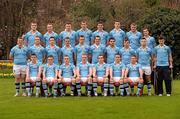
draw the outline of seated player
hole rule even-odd
[[[81,86],[87,86],[88,91],[87,94],[89,96],[91,96],[92,84],[92,69],[91,64],[86,60],[88,59],[86,54],[83,54],[82,56],[82,60],[77,66],[76,72],[77,76],[76,81],[76,88],[78,92],[79,97],[81,94]]]
[[[58,78],[59,76],[59,83],[60,81],[63,85],[65,90],[64,89],[64,93],[66,92],[66,88],[67,86],[71,86],[71,96],[74,96],[74,92],[76,85],[75,78],[76,76],[75,67],[74,65],[70,63],[70,59],[68,55],[65,55],[64,58],[64,63],[60,66],[59,71]]]
[[[131,89],[131,95],[134,95],[134,86],[137,85],[138,87],[138,89],[136,95],[139,96],[140,96],[140,92],[143,86],[143,77],[142,79],[143,75],[143,72],[140,64],[137,63],[137,60],[136,55],[132,55],[131,58],[131,63],[127,65],[125,73],[125,79],[126,77],[129,83],[130,83]],[[129,95],[129,93],[127,90],[127,95]]]
[[[44,65],[43,72],[43,80],[42,80],[44,92],[45,93],[45,97],[48,97],[48,86],[49,88],[49,93],[50,91],[49,96],[53,95],[52,94],[52,87],[54,84],[54,97],[58,96],[57,95],[57,78],[58,70],[57,65],[52,62],[54,62],[53,59],[54,61],[53,55],[52,57],[51,55],[47,57],[47,64]]]
[[[40,62],[37,61],[37,57],[36,54],[31,54],[31,58],[30,56],[31,61],[32,62],[28,63],[26,71],[26,89],[28,96],[32,96],[34,87],[36,83],[36,97],[39,97],[41,82],[40,77],[40,73],[39,73],[41,69],[40,68]]]
[[[118,95],[118,89],[120,84],[120,95],[123,96],[124,94],[124,89],[123,82],[125,70],[125,65],[121,62],[121,58],[120,54],[116,54],[115,57],[115,62],[111,64],[110,69],[110,87],[109,85],[110,91],[110,95],[113,95],[114,91],[114,85],[116,90],[116,95]]]
[[[146,77],[144,77],[147,83],[148,93],[149,96],[151,96],[151,69],[153,54],[151,49],[146,46],[147,42],[145,38],[142,38],[141,41],[141,47],[137,49],[136,54],[137,52],[138,62],[142,67],[143,72],[145,76]]]
[[[97,87],[98,85],[101,86],[102,91],[104,96],[107,96],[108,86],[108,75],[109,73],[108,66],[104,61],[104,57],[103,55],[99,55],[98,58],[98,63],[93,66],[93,87],[94,95],[97,96],[98,96],[97,91]]]

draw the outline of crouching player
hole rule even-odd
[[[74,96],[74,92],[76,85],[75,79],[76,75],[75,67],[74,65],[70,63],[70,59],[68,55],[65,55],[64,58],[64,63],[60,66],[59,71],[58,78],[59,76],[59,83],[62,83],[63,84],[64,92],[62,93],[66,93],[66,88],[67,86],[71,86],[71,96]]]
[[[92,84],[92,69],[91,65],[87,60],[87,56],[88,55],[84,54],[80,57],[82,57],[82,61],[77,65],[76,72],[77,76],[76,81],[76,87],[78,94],[79,97],[81,94],[81,86],[87,86],[86,90],[87,89],[88,90],[87,93],[88,96],[91,96]]]
[[[138,87],[138,89],[136,95],[139,96],[140,96],[140,93],[143,86],[143,77],[142,79],[143,75],[143,72],[140,64],[137,63],[137,60],[136,55],[132,55],[134,56],[131,56],[131,63],[127,65],[125,73],[125,79],[126,77],[128,82],[129,81],[131,88],[131,94],[134,95],[134,86],[137,85]],[[127,95],[129,94],[127,91]],[[128,79],[127,77],[128,75]]]
[[[115,57],[115,61],[112,65],[111,63],[110,70],[110,87],[109,85],[110,91],[110,95],[113,95],[114,91],[114,85],[116,90],[116,95],[118,95],[118,89],[120,84],[120,95],[123,96],[124,94],[124,89],[123,82],[125,70],[125,65],[121,62],[121,58],[120,54],[116,54]]]
[[[46,97],[48,97],[48,87],[49,89],[49,93],[50,91],[49,96],[53,95],[52,94],[52,87],[54,84],[54,97],[58,96],[57,95],[57,87],[58,89],[57,84],[57,79],[58,69],[57,65],[53,63],[54,57],[51,55],[50,54],[47,58],[47,64],[44,65],[43,72],[43,79],[42,84],[43,82],[43,88],[45,96]]]
[[[98,96],[97,91],[97,87],[98,85],[101,86],[101,91],[102,91],[104,96],[107,96],[108,86],[108,77],[109,71],[108,66],[104,61],[104,57],[103,55],[99,55],[98,58],[98,63],[93,66],[93,87],[94,95],[97,96]]]
[[[40,77],[40,73],[39,73],[41,69],[40,67],[40,63],[37,62],[37,58],[36,54],[31,54],[30,58],[31,62],[28,63],[26,71],[26,89],[28,96],[31,96],[33,94],[33,90],[36,83],[36,97],[39,97],[41,82]]]

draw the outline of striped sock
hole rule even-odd
[[[131,93],[134,94],[134,85],[132,85],[130,86],[131,90]]]
[[[151,84],[150,80],[147,84],[148,93],[149,92],[151,92]]]
[[[143,86],[143,84],[141,83],[138,84],[138,89],[136,94],[139,95],[140,95],[141,90]]]
[[[28,94],[29,97],[31,94],[30,87],[31,89],[31,83],[30,82],[26,82],[25,86],[26,84],[26,90]]]
[[[41,81],[36,81],[36,95],[39,95],[40,91],[41,83]]]
[[[48,95],[47,84],[45,83],[43,83],[43,88],[46,98]]]
[[[125,90],[127,94],[128,96],[129,94],[129,84],[128,83],[124,83],[123,85]]]
[[[15,83],[15,85],[16,93],[19,94],[20,90],[20,83]]]
[[[124,85],[122,84],[120,84],[120,93],[122,97],[124,94]]]
[[[110,94],[113,95],[114,91],[114,84],[110,84],[109,86],[110,90]]]
[[[22,89],[22,93],[26,93],[26,89],[25,82],[22,82],[21,85]]]
[[[58,83],[58,87],[62,95],[64,93],[63,86],[63,84],[62,83]]]
[[[77,82],[76,84],[76,88],[79,96],[81,93],[81,86],[80,82]]]
[[[104,91],[102,91],[106,94],[107,94],[108,88],[108,83],[106,82],[104,82],[103,89],[104,87]]]
[[[94,93],[97,93],[97,82],[93,82],[93,89]]]
[[[58,83],[55,82],[54,85],[54,95],[56,98],[57,94]]]
[[[88,83],[87,87],[88,91],[88,95],[92,94],[91,93],[92,87],[92,83]]]

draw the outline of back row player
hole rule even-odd
[[[64,45],[65,38],[69,37],[70,39],[71,46],[74,47],[78,44],[80,35],[81,36],[84,36],[85,40],[84,44],[89,46],[94,44],[94,40],[96,36],[100,36],[101,42],[101,44],[106,45],[104,46],[108,45],[108,39],[112,37],[116,40],[115,44],[118,48],[122,48],[123,46],[123,41],[125,38],[126,37],[129,39],[131,48],[135,50],[139,47],[140,47],[140,39],[142,38],[142,34],[138,31],[137,30],[137,25],[134,23],[133,22],[130,26],[130,31],[126,33],[120,28],[121,26],[120,22],[119,21],[115,21],[114,24],[114,29],[112,29],[108,34],[108,32],[104,30],[104,27],[102,22],[99,22],[97,25],[97,30],[93,32],[89,29],[88,29],[86,21],[82,21],[81,24],[81,29],[80,29],[76,31],[73,30],[72,27],[71,23],[66,23],[65,28],[66,29],[59,34],[59,35],[53,31],[53,24],[49,23],[47,25],[47,32],[43,35],[38,31],[37,30],[37,24],[36,22],[32,22],[31,25],[31,30],[25,34],[25,38],[26,46],[30,47],[34,45],[35,37],[38,36],[40,37],[41,43],[42,46],[47,47],[49,44],[50,37],[54,37],[56,45],[60,47],[63,47]],[[143,30],[143,38],[144,36],[147,40],[148,47],[151,48],[155,47],[155,40],[153,37],[149,36],[149,32],[147,28],[146,28],[144,29]]]

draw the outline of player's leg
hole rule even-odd
[[[26,87],[26,91],[29,97],[30,95],[31,97],[31,89],[30,91],[31,87],[31,80],[27,78],[26,79],[26,85],[25,83]],[[31,78],[31,77],[30,76],[30,78]]]
[[[148,95],[151,96],[151,74],[152,70],[151,72],[151,67],[148,67],[144,69],[145,79],[147,83]]]
[[[131,87],[131,82],[129,78],[124,78],[123,82],[123,86],[127,94],[128,97],[130,95],[129,88],[129,83]],[[131,93],[132,93],[132,92],[131,91]],[[124,94],[124,93],[123,92],[123,94]]]
[[[92,86],[92,77],[88,77],[88,78],[87,91],[88,89],[87,94],[89,96],[91,96]]]
[[[44,91],[45,97],[48,97],[48,89],[47,85],[48,81],[47,79],[43,79],[42,82],[43,89]]]
[[[107,96],[108,90],[108,78],[107,77],[103,77],[103,84],[104,92],[103,90],[104,96]]]
[[[76,84],[76,88],[78,93],[78,96],[81,96],[81,84],[80,77],[77,77],[75,80]]]
[[[119,80],[120,88],[120,95],[123,96],[124,96],[124,88],[123,79],[121,79]]]
[[[164,67],[163,70],[164,75],[163,73],[164,77],[165,85],[167,97],[168,96],[172,95],[171,94],[172,89],[172,85],[171,84],[173,79],[171,79],[170,74],[170,72],[169,67]]]
[[[36,97],[39,97],[41,84],[41,80],[42,79],[38,78],[36,80]]]
[[[31,95],[33,95],[34,88],[37,77],[36,78],[32,80],[31,78]]]
[[[93,77],[93,91],[95,96],[98,96],[97,91],[97,78],[95,77]]]
[[[53,95],[55,99],[57,96],[58,83],[58,81],[54,79],[53,81],[52,79],[53,85],[53,89],[54,87]]]
[[[21,82],[22,92],[22,96],[26,96],[26,88],[25,84],[26,72],[26,66],[20,66],[20,76]]]
[[[136,83],[132,77],[130,77],[129,80],[129,82],[131,90],[131,95],[134,96],[135,95],[134,92],[134,87],[136,84]]]
[[[74,77],[72,77],[71,82],[71,94],[69,95],[74,96],[74,93],[76,85],[76,81]]]
[[[163,92],[163,77],[164,79],[163,74],[163,68],[161,67],[157,67],[157,73],[158,77],[157,81],[158,91],[158,95],[161,96],[162,96]]]
[[[113,96],[114,94],[114,84],[115,86],[117,82],[115,82],[113,78],[111,79],[110,80],[109,88],[110,92],[110,95]]]
[[[60,95],[60,96],[64,96],[65,95],[64,92],[63,87],[62,78],[59,78],[58,81],[58,89],[59,89],[61,94]]]
[[[15,79],[15,86],[16,92],[14,96],[19,96],[20,92],[20,68],[18,68],[15,64],[13,67],[13,72]]]
[[[139,78],[135,81],[138,82],[138,87],[136,95],[139,96],[140,96],[140,93],[143,86],[143,82],[144,82],[142,78]]]

